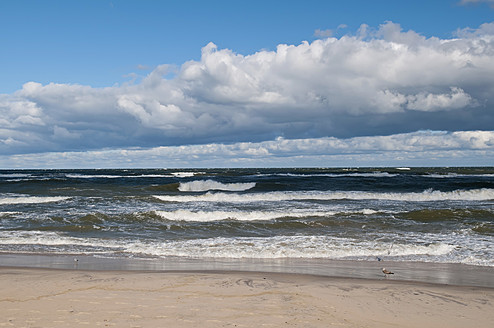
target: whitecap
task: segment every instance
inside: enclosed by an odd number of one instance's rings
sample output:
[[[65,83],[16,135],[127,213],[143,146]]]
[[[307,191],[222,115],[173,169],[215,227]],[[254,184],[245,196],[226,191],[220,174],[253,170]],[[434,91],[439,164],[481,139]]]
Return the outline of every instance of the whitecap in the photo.
[[[17,204],[34,204],[43,203],[58,202],[70,199],[70,197],[58,196],[49,197],[31,196],[16,196],[14,197],[8,197],[0,198],[0,205]]]
[[[171,176],[181,178],[193,177],[195,175],[200,173],[192,172],[173,172],[172,171]]]
[[[249,183],[223,183],[212,180],[195,180],[197,181],[185,182],[180,183],[178,190],[184,192],[200,192],[212,190],[231,191],[245,191],[251,189],[255,187],[256,183],[253,182]]]
[[[426,190],[422,192],[386,193],[355,191],[325,191],[281,192],[256,193],[246,194],[238,194],[215,192],[209,192],[205,194],[197,195],[154,195],[154,197],[162,201],[169,202],[230,202],[234,203],[251,202],[271,202],[295,200],[365,200],[371,199],[376,200],[417,202],[438,201],[482,201],[494,199],[494,189],[482,188],[483,189],[462,190],[458,190],[446,192],[434,190]],[[192,188],[186,191],[199,191],[212,190],[207,188],[201,189],[199,183],[196,189]],[[229,191],[236,191],[232,186]],[[241,186],[244,188],[250,186]],[[246,189],[238,188],[242,190]]]
[[[179,210],[174,211],[155,211],[155,213],[165,219],[173,221],[187,221],[206,222],[226,220],[251,221],[257,221],[272,220],[282,218],[293,218],[316,217],[322,217],[335,215],[335,212],[294,212],[258,211],[251,211],[247,212],[243,211],[201,211]]]
[[[184,240],[145,244],[141,243],[129,244],[127,250],[133,252],[163,257],[170,256],[206,258],[293,258],[364,259],[387,255],[395,258],[404,257],[433,257],[444,256],[455,249],[452,245],[438,243],[427,245],[405,244],[392,244],[373,241],[360,241],[349,238],[341,238],[325,236],[275,236],[271,237],[239,237],[235,238],[219,237],[200,239]],[[391,255],[387,252],[393,246]]]

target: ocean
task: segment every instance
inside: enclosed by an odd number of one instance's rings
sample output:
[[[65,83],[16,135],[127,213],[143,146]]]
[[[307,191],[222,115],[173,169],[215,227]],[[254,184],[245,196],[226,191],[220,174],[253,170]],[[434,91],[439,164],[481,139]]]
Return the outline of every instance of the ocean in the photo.
[[[405,168],[182,169],[17,170],[0,170],[0,254],[85,256],[112,259],[325,259],[333,260],[453,263],[494,267],[494,168]]]

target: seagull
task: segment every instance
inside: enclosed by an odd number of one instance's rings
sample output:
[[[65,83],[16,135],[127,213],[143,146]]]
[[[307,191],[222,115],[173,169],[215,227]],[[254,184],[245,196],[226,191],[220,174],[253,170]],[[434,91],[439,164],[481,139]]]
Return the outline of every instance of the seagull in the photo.
[[[388,275],[394,274],[394,272],[392,272],[386,269],[387,268],[382,268],[382,271],[384,274],[386,278]]]

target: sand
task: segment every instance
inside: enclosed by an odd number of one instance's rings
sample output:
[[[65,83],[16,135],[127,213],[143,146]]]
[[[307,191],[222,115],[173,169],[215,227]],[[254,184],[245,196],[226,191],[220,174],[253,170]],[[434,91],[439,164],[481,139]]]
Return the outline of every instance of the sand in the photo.
[[[297,274],[242,272],[190,272],[98,271],[64,270],[0,267],[0,327],[223,327],[461,327],[494,327],[494,288],[439,285],[383,279],[376,280],[337,278]]]

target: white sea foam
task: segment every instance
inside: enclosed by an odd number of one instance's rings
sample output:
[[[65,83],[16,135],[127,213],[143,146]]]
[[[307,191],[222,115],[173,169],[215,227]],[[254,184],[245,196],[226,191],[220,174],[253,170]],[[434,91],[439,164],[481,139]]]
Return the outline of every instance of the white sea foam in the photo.
[[[14,197],[1,197],[0,200],[0,205],[17,204],[32,204],[43,203],[58,202],[70,199],[70,197],[58,196],[50,197],[28,196],[16,196]]]
[[[172,172],[171,174],[172,176],[181,178],[192,177],[198,174],[200,174],[200,172]]]
[[[195,180],[197,181],[185,182],[180,183],[179,187],[179,191],[188,192],[200,192],[212,190],[233,191],[243,191],[248,190],[255,187],[256,183],[252,182],[253,183],[222,183],[212,180]]]
[[[15,251],[16,247],[24,252],[29,252],[31,245],[36,245],[36,252],[46,246],[50,253],[93,254],[106,254],[111,255],[115,253],[130,256],[150,256],[167,257],[172,256],[202,258],[262,258],[266,259],[283,258],[365,259],[375,259],[375,257],[384,257],[389,260],[394,260],[454,263],[494,266],[494,259],[489,255],[492,248],[492,241],[474,240],[475,246],[471,245],[472,241],[470,237],[445,235],[441,237],[436,235],[421,235],[426,238],[433,238],[428,242],[424,239],[415,242],[414,238],[384,242],[372,238],[363,240],[330,236],[284,236],[262,237],[219,237],[203,239],[170,240],[165,241],[130,239],[125,240],[71,237],[60,233],[41,231],[0,231],[0,245],[7,246],[10,251]]]
[[[127,178],[157,178],[174,177],[174,175],[156,174],[131,175],[96,175],[76,174],[67,174],[66,176],[67,178],[84,179],[90,179],[101,178],[108,179]]]
[[[433,173],[425,175],[425,177],[441,179],[454,178],[473,178],[471,177],[479,178],[483,178],[494,177],[494,174],[462,174],[452,173],[442,174]]]
[[[129,245],[128,251],[143,253],[156,256],[167,256],[225,258],[323,258],[334,259],[357,258],[367,258],[386,255],[395,257],[406,256],[442,256],[451,252],[455,248],[450,245],[439,243],[427,245],[399,244],[393,245],[392,252],[388,254],[391,244],[381,243],[373,241],[358,241],[348,238],[339,238],[323,236],[277,236],[273,237],[254,237],[232,238],[219,237],[206,239],[171,241],[163,243],[139,244]]]
[[[0,174],[0,178],[25,178],[33,176],[30,174],[16,173],[12,173],[10,174]]]
[[[334,191],[284,192],[275,192],[244,194],[240,195],[236,194],[216,192],[209,192],[205,194],[197,195],[182,195],[178,196],[160,195],[156,195],[153,197],[166,202],[267,202],[298,200],[368,200],[370,199],[381,200],[417,202],[436,201],[477,201],[494,200],[494,189],[482,188],[484,189],[458,190],[447,192],[428,190],[422,192],[404,193],[383,193],[356,191]]]
[[[275,176],[298,177],[306,177],[304,178],[313,177],[329,177],[333,178],[344,177],[394,177],[400,175],[392,173],[384,172],[357,172],[355,173],[315,173],[311,174],[295,173],[284,173],[262,174],[258,174],[257,176]]]
[[[78,238],[61,236],[59,233],[46,231],[38,231],[35,230],[31,231],[0,231],[0,244],[5,245],[25,245],[29,244],[44,245],[64,245],[68,244],[73,245],[75,244],[80,245],[90,245],[92,242],[89,240]]]
[[[332,176],[339,177],[337,176],[352,177],[395,177],[399,175],[386,172],[371,172],[369,173],[349,173],[342,175],[340,175],[336,174]]]
[[[361,211],[359,212],[365,215],[370,215],[379,213],[380,212],[375,210],[369,209],[364,209]]]
[[[272,220],[282,218],[322,217],[335,215],[335,212],[286,212],[264,211],[252,211],[248,212],[236,211],[200,211],[178,210],[176,211],[155,211],[156,214],[168,220],[175,221],[188,221],[207,222],[225,220],[252,221],[259,220]]]
[[[12,212],[8,211],[6,212],[0,212],[0,217],[5,216],[6,216],[17,214],[21,212]]]
[[[226,220],[249,221],[265,221],[284,218],[297,218],[320,217],[327,217],[339,214],[355,214],[372,215],[380,212],[371,209],[353,210],[318,211],[293,210],[284,212],[282,211],[202,211],[194,211],[181,209],[174,211],[153,211],[158,215],[167,220],[176,221],[207,222]]]
[[[122,178],[169,178],[173,177],[178,178],[183,178],[192,177],[199,174],[204,174],[204,172],[172,172],[168,174],[152,174],[130,175],[116,175],[94,174],[66,174],[65,176],[68,178],[84,179],[105,178],[111,179]]]
[[[373,241],[359,241],[349,238],[341,238],[325,236],[285,236],[263,237],[238,237],[234,238],[222,237],[161,242],[155,241],[128,240],[121,242],[96,238],[83,238],[66,236],[55,232],[29,231],[9,233],[0,230],[0,245],[7,245],[70,246],[77,248],[77,246],[128,252],[134,254],[158,256],[208,257],[227,258],[323,258],[338,259],[352,257],[369,257],[383,255],[397,257],[401,256],[420,255],[438,256],[449,253],[454,247],[450,245],[440,243],[428,245],[392,244]],[[388,252],[392,245],[392,253]]]
[[[64,175],[68,178],[83,179],[105,178],[117,178],[132,177],[130,176],[110,175],[95,175],[77,174],[68,174]]]

